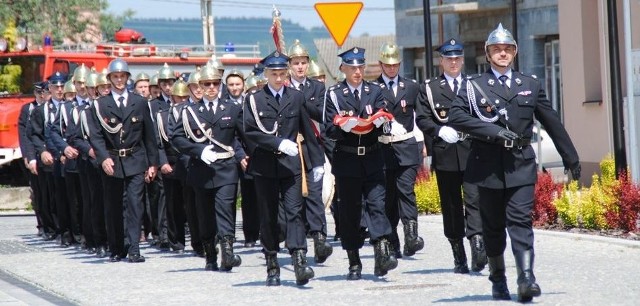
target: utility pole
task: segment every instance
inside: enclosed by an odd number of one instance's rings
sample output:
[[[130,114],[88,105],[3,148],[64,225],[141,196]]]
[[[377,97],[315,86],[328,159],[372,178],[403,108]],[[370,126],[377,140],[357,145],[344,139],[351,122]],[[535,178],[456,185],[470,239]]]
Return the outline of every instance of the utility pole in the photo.
[[[213,52],[215,53],[215,41],[214,24],[214,20],[212,12],[212,4],[213,0],[201,0],[201,13],[203,29],[202,28],[203,38],[203,44],[206,46],[211,46]]]

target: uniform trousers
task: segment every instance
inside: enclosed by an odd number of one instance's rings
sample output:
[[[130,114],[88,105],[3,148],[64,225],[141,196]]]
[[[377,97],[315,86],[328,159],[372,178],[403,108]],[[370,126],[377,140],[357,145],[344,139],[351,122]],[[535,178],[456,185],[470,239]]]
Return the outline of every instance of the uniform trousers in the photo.
[[[45,171],[39,166],[38,173],[38,184],[40,188],[41,202],[41,208],[43,221],[45,228],[45,232],[52,234],[57,234],[58,230],[58,222],[56,214],[55,201],[55,195],[53,192],[54,188],[53,176],[52,172]]]
[[[106,226],[105,203],[102,180],[97,168],[87,159],[85,169],[86,177],[88,184],[90,199],[89,209],[90,215],[89,219],[91,226],[93,238],[96,247],[107,246],[107,231]]]
[[[243,233],[245,238],[245,242],[254,242],[259,239],[260,225],[260,220],[258,214],[257,201],[255,185],[253,178],[246,178],[246,175],[240,179],[241,199],[241,209],[243,224],[242,222]]]
[[[164,175],[163,177],[166,205],[166,218],[168,235],[168,239],[174,249],[184,249],[185,245],[185,229],[184,225],[185,221],[184,202],[182,187],[182,183],[179,179],[173,178],[169,175]]]
[[[198,216],[200,236],[202,243],[213,243],[216,237],[235,236],[235,203],[237,188],[237,184],[228,184],[211,189],[207,189],[199,187],[194,187],[195,196],[195,200]]]
[[[280,198],[281,195],[286,218],[286,234],[285,241],[287,246],[290,251],[301,249],[307,250],[304,222],[302,216],[302,207],[303,203],[301,191],[301,174],[283,178],[272,178],[254,175],[256,194],[260,195],[257,202],[260,219],[260,238],[266,255],[273,255],[278,253],[278,236],[279,232],[278,221],[278,217]]]
[[[105,204],[105,213],[107,221],[107,229],[109,245],[112,255],[119,255],[123,257],[127,252],[130,254],[139,254],[139,239],[143,210],[144,173],[134,175],[123,178],[118,178],[102,173]],[[125,249],[125,226],[126,228],[126,237],[129,243],[129,250]]]
[[[391,235],[391,227],[388,219],[385,213],[385,191],[384,184],[385,182],[383,170],[366,177],[348,177],[336,176],[337,191],[339,192],[340,204],[340,230],[342,247],[346,250],[356,250],[361,248],[364,243],[364,238],[361,234],[361,224],[363,212],[368,216],[368,225],[370,236],[370,241],[375,242],[383,237]]]
[[[303,199],[304,203],[303,208],[303,213],[306,231],[311,233],[316,232],[320,232],[326,235],[326,223],[325,208],[322,199],[322,195],[323,179],[317,182],[313,182],[313,171],[309,170],[307,173],[308,196]]]
[[[404,225],[411,220],[417,221],[418,212],[416,204],[416,198],[414,190],[418,167],[418,165],[412,165],[410,166],[401,166],[397,168],[388,168],[385,170],[386,190],[386,195],[385,204],[386,214],[388,218],[395,235],[395,230],[401,219]]]
[[[532,226],[532,212],[534,200],[534,185],[527,185],[510,188],[502,189],[494,189],[479,187],[480,210],[482,218],[483,233],[487,257],[495,257],[503,254],[506,247],[506,229],[511,240],[511,245],[513,253],[525,251],[533,249],[534,237]]]
[[[196,206],[195,199],[195,193],[194,188],[186,184],[186,180],[183,180],[183,189],[184,209],[187,221],[189,227],[190,237],[190,243],[193,250],[198,252],[203,251],[203,247],[200,233],[199,228],[199,218]]]
[[[66,197],[66,209],[68,214],[70,231],[73,237],[77,240],[79,235],[81,234],[82,222],[82,197],[80,177],[78,172],[66,172],[64,180],[65,181]],[[80,241],[76,241],[74,242],[80,243]]]
[[[148,213],[151,217],[152,223],[160,241],[168,241],[168,234],[166,212],[166,197],[162,173],[158,173],[157,177],[154,180],[147,184],[147,192],[150,209]]]
[[[77,161],[80,189],[82,213],[81,223],[82,231],[85,241],[86,246],[90,248],[97,246],[94,238],[92,222],[92,214],[91,193],[92,187],[89,182],[89,168],[94,168],[90,161],[86,159],[78,158]]]
[[[445,236],[449,239],[460,239],[465,237],[469,238],[475,235],[482,233],[482,221],[481,221],[477,186],[463,181],[464,172],[460,171],[449,171],[435,170],[441,203],[444,231]]]

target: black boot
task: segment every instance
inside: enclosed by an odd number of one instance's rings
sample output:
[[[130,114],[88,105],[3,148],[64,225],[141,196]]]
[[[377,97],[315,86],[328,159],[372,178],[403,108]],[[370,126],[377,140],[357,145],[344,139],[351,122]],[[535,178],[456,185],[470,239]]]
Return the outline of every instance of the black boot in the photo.
[[[452,249],[454,260],[454,273],[464,274],[469,273],[469,269],[467,265],[467,258],[462,239],[449,239]]]
[[[237,267],[241,265],[241,259],[238,255],[234,255],[233,250],[233,242],[234,238],[231,236],[225,236],[220,240],[221,256],[222,260],[221,261],[221,271],[231,271],[232,267]]]
[[[391,254],[392,254],[398,259],[402,258],[402,253],[400,250],[400,243],[398,235],[396,230],[394,229],[393,229],[389,239],[390,253]]]
[[[306,254],[305,250],[299,249],[293,251],[292,256],[292,262],[294,267],[296,279],[296,285],[304,285],[308,283],[310,279],[314,277],[314,272],[312,268],[307,265]]]
[[[390,252],[390,248],[388,240],[383,238],[375,242],[374,247],[375,266],[374,267],[374,275],[379,276],[383,276],[387,274],[387,272],[396,268],[398,263],[396,257]]]
[[[205,270],[210,271],[217,271],[219,270],[217,262],[217,251],[214,244],[211,242],[205,242],[203,244],[205,255],[206,262],[205,269]]]
[[[518,277],[517,281],[518,285],[518,302],[530,302],[533,298],[541,295],[541,290],[539,286],[536,282],[536,279],[533,273],[533,268],[534,254],[533,250],[524,251],[515,253],[515,258]]]
[[[471,248],[472,255],[471,262],[471,269],[475,272],[479,272],[483,270],[487,263],[487,258],[485,250],[484,243],[482,235],[478,234],[471,237],[469,241]]]
[[[494,300],[511,300],[510,294],[508,289],[506,277],[505,272],[505,264],[503,255],[493,257],[488,257],[489,271],[490,272],[489,279],[492,283],[492,296]]]
[[[347,276],[347,280],[357,280],[361,279],[362,264],[360,258],[359,254],[359,250],[347,250],[347,253],[349,261],[349,272]]]
[[[333,249],[331,245],[326,241],[326,235],[321,232],[314,232],[312,235],[314,242],[314,261],[317,263],[321,263],[325,262],[328,257],[332,254]]]
[[[404,256],[411,256],[424,247],[424,239],[418,236],[418,224],[416,220],[411,220],[404,224],[403,223],[405,239],[404,250]]]
[[[268,276],[267,274],[266,286],[280,286],[280,268],[278,262],[276,253],[272,255],[266,255],[267,271]]]

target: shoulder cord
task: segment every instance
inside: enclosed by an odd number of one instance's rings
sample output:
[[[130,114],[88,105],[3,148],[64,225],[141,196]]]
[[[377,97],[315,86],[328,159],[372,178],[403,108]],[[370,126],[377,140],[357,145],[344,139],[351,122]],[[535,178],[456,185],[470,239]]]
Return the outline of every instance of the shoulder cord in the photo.
[[[467,94],[469,102],[470,108],[471,109],[475,112],[479,119],[480,119],[485,122],[489,122],[492,123],[497,121],[498,120],[498,116],[497,115],[491,118],[482,115],[478,108],[476,101],[474,88],[473,88],[471,80],[466,82],[467,90]]]
[[[438,120],[442,123],[447,123],[448,121],[448,115],[447,117],[443,117],[439,115],[435,108],[434,102],[433,99],[432,92],[430,88],[429,84],[425,84],[428,101],[433,113]]]
[[[278,128],[278,125],[277,120],[274,124],[273,129],[270,131],[267,130],[262,123],[258,115],[254,95],[250,95],[250,107],[258,127],[263,133],[273,135],[275,134]]]
[[[68,126],[68,117],[66,111],[65,105],[66,104],[62,103],[60,105],[60,114],[62,118],[62,120],[60,120],[59,129],[60,127],[60,133],[63,134],[66,126]]]
[[[183,127],[188,136],[196,142],[201,143],[208,139],[211,142],[224,150],[228,152],[234,152],[233,147],[223,144],[213,138],[211,129],[203,130],[202,126],[203,126],[190,106],[186,106],[183,110],[182,119],[183,123]],[[198,137],[194,135],[187,115],[187,111],[189,112],[201,131],[203,132],[204,137]]]
[[[87,115],[86,113],[88,109],[86,108],[80,111],[80,119],[81,131],[83,135],[83,138],[90,137],[90,130],[88,124]]]
[[[158,112],[156,116],[157,127],[159,134],[165,142],[169,142],[169,140],[165,130],[163,120],[160,112]]]
[[[119,133],[122,127],[122,123],[118,123],[114,128],[110,127],[104,119],[101,114],[100,109],[99,101],[95,100],[94,104],[98,118],[97,118],[100,124],[108,133],[113,134]]]

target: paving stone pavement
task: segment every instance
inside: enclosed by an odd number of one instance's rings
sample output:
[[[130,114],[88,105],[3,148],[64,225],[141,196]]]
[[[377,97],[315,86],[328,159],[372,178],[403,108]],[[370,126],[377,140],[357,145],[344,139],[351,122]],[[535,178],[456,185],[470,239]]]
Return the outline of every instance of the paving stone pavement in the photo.
[[[295,278],[289,256],[283,252],[278,255],[282,270],[280,287],[265,287],[266,269],[260,247],[244,248],[241,231],[238,226],[236,251],[242,258],[242,265],[230,272],[208,272],[203,270],[204,259],[192,256],[189,246],[185,254],[160,252],[143,244],[142,253],[147,259],[146,263],[134,264],[125,262],[109,263],[74,248],[62,249],[52,242],[45,242],[35,235],[35,220],[33,216],[0,217],[0,273],[28,286],[27,290],[47,293],[39,299],[30,299],[28,294],[17,294],[14,286],[0,283],[0,305],[67,304],[94,305],[182,305],[186,304],[259,305],[418,305],[436,303],[451,305],[489,305],[515,303],[517,287],[515,265],[508,245],[506,260],[508,280],[514,302],[496,302],[491,299],[487,268],[479,273],[461,275],[452,273],[453,261],[448,241],[443,237],[441,216],[420,216],[419,221],[419,233],[425,240],[425,248],[413,257],[400,259],[398,268],[381,278],[373,276],[373,249],[367,243],[361,252],[363,261],[363,279],[359,281],[345,281],[348,264],[346,253],[340,247],[339,242],[333,242],[334,253],[323,265],[313,263],[312,239],[308,240],[309,249],[308,258],[317,276],[304,287],[295,286]],[[534,303],[544,305],[637,305],[640,297],[640,242],[576,234],[536,231],[535,239],[536,251],[535,273],[543,293]],[[331,222],[328,226],[332,238],[334,226]]]

